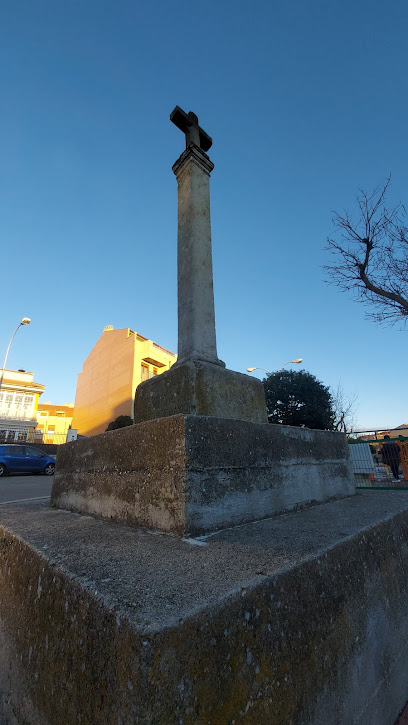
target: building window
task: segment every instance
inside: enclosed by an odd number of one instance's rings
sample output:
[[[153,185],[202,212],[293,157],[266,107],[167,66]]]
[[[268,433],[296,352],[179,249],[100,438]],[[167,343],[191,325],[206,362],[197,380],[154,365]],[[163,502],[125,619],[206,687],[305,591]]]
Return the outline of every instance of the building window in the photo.
[[[24,395],[23,407],[23,411],[26,416],[28,416],[33,413],[34,403],[34,395],[32,394]]]
[[[66,415],[64,411],[56,411],[56,417],[65,418]]]
[[[55,425],[49,425],[47,430],[47,434],[52,435],[54,435],[55,429]]]
[[[32,416],[34,404],[34,394],[24,394],[17,392],[16,393],[10,392],[6,392],[4,393],[0,393],[0,412],[7,417],[13,418],[28,418]]]
[[[48,412],[46,411],[40,411],[40,415],[41,417],[45,417],[48,416]]]
[[[149,369],[147,365],[141,364],[141,380],[143,381],[148,379],[149,377]]]
[[[157,368],[153,368],[153,374],[155,377],[158,373],[158,372]]]

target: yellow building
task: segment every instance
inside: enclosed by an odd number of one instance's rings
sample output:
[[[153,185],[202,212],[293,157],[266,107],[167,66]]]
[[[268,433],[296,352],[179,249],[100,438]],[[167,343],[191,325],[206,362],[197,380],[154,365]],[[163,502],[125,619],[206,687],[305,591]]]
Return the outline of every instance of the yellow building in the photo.
[[[0,369],[0,442],[32,441],[34,432],[37,425],[36,413],[39,396],[43,393],[45,386],[34,382],[34,373],[21,370],[17,371]]]
[[[66,442],[67,431],[72,425],[74,404],[70,403],[62,405],[54,405],[48,402],[38,404],[37,413],[37,420],[38,424],[34,434],[34,440],[39,442],[61,444]]]
[[[105,431],[108,423],[121,415],[133,416],[133,405],[136,388],[140,382],[167,370],[175,363],[178,356],[128,328],[114,330],[112,326],[107,326],[96,344],[83,364],[83,371],[78,375],[72,428],[77,429],[80,435],[94,435]]]

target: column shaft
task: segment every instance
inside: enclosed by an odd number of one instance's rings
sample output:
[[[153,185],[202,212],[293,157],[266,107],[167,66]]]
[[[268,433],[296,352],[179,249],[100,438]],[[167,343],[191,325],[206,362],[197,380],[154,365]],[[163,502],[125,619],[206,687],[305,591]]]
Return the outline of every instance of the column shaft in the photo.
[[[173,168],[178,184],[178,363],[194,358],[204,360],[223,365],[217,356],[213,284],[209,182],[213,164],[205,153],[196,146],[190,146],[177,161]]]

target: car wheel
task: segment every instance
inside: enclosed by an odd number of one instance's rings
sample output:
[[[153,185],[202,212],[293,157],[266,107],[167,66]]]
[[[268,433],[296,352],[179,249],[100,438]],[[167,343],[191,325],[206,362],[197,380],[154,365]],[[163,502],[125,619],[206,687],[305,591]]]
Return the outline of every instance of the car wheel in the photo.
[[[5,465],[1,463],[0,464],[0,477],[8,475],[7,474],[7,470]]]
[[[53,463],[49,463],[44,469],[44,474],[49,476],[54,474],[55,470],[55,464]]]

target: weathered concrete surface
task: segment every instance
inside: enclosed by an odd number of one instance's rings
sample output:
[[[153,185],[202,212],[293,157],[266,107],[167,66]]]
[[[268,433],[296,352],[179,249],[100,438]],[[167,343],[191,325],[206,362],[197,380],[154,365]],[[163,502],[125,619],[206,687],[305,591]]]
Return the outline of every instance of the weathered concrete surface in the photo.
[[[140,384],[135,392],[134,417],[136,423],[179,414],[188,415],[211,416],[260,423],[268,423],[264,391],[261,381],[246,375],[226,369],[218,365],[194,359],[181,364],[177,362],[170,370]]]
[[[220,363],[217,357],[213,283],[210,207],[210,174],[214,166],[207,154],[196,145],[191,144],[183,153],[173,166],[178,185],[178,250],[177,254],[178,280],[178,359],[182,361],[195,357]]]
[[[61,508],[108,517],[183,536],[194,535],[262,518],[288,509],[355,493],[355,486],[349,463],[347,442],[343,434],[275,425],[264,425],[198,416],[175,416],[151,421],[60,446],[51,500],[53,505]]]
[[[134,407],[134,418],[136,423],[180,414],[221,417],[267,424],[265,396],[261,382],[246,375],[227,370],[217,354],[213,281],[210,206],[210,176],[214,165],[203,149],[211,148],[211,139],[199,126],[197,116],[191,112],[187,114],[177,106],[169,117],[186,135],[187,147],[173,166],[178,185],[178,360],[171,370],[139,385],[136,391]]]
[[[104,520],[50,509],[38,503],[0,506],[0,716],[7,725],[119,725],[233,725],[392,725],[407,700],[406,655],[408,640],[408,492],[374,491],[212,535],[197,544]]]

